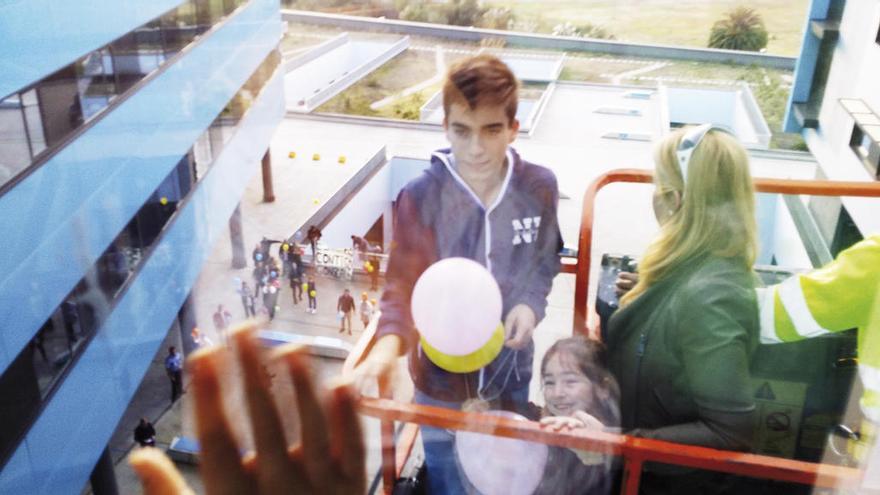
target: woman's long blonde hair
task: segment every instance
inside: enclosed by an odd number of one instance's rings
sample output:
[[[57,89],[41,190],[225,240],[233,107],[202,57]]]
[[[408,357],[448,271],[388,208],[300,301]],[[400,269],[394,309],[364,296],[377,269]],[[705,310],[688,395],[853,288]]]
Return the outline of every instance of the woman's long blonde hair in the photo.
[[[680,130],[665,137],[655,148],[655,185],[659,194],[665,195],[678,191],[681,207],[662,223],[659,232],[649,245],[639,264],[639,280],[635,287],[621,298],[621,306],[627,305],[653,285],[661,281],[689,262],[707,253],[722,257],[736,258],[750,269],[756,257],[757,249],[757,233],[754,188],[750,172],[747,153],[734,137],[718,130],[710,130],[690,156],[685,184],[676,154],[679,144],[686,130]]]

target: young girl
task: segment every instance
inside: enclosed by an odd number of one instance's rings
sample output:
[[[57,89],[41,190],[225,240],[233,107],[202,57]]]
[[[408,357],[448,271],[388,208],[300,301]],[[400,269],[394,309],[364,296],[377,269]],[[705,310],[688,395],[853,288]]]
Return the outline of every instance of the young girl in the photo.
[[[540,420],[542,425],[556,430],[581,428],[600,429],[616,428],[620,423],[619,402],[619,391],[615,380],[607,369],[604,346],[599,342],[580,337],[573,337],[560,340],[553,344],[544,356],[541,366],[541,375],[545,404]],[[598,453],[555,447],[551,447],[541,483],[534,494],[598,494],[609,493],[611,485],[611,458]]]
[[[365,330],[370,322],[374,309],[374,305],[369,302],[367,292],[363,292],[361,298],[362,299],[360,304],[359,311],[360,317]]]

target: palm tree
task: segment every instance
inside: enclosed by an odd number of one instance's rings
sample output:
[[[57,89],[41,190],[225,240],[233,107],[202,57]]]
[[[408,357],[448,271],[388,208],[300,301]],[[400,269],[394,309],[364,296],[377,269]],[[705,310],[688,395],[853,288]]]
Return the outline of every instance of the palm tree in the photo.
[[[712,27],[708,47],[717,48],[750,51],[758,51],[766,47],[768,40],[768,34],[761,16],[752,9],[741,6],[726,13],[724,17],[716,22]]]

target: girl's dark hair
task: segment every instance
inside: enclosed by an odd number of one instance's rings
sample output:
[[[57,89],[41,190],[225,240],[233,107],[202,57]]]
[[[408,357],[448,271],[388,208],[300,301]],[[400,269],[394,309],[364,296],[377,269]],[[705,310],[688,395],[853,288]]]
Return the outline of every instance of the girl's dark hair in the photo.
[[[606,348],[601,342],[578,336],[557,340],[546,352],[541,362],[541,372],[542,378],[546,373],[546,368],[550,360],[557,354],[567,356],[572,364],[591,381],[593,393],[592,402],[597,410],[587,412],[593,415],[607,426],[618,426],[620,422],[619,403],[620,392],[616,380],[607,368]]]

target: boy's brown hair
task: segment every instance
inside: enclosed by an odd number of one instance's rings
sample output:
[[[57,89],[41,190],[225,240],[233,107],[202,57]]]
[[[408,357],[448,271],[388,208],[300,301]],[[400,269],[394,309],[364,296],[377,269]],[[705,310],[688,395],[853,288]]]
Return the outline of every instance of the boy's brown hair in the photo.
[[[443,102],[444,114],[448,116],[450,107],[454,103],[462,104],[473,110],[481,106],[503,106],[510,123],[514,121],[516,115],[518,102],[518,81],[508,66],[494,55],[481,54],[461,60],[452,65],[447,73],[443,87]]]

